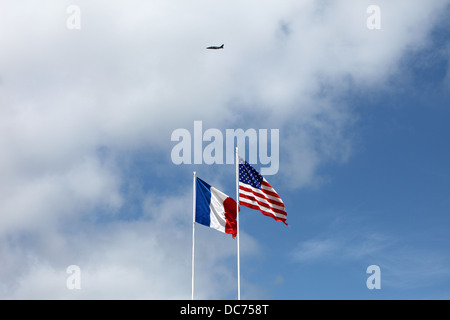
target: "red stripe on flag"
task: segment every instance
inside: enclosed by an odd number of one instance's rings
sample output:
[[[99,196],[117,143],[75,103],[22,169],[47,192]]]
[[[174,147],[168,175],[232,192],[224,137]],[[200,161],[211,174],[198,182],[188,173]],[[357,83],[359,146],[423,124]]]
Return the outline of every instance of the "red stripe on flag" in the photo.
[[[281,221],[287,225],[286,221],[287,215],[284,204],[278,194],[272,195],[275,193],[262,189],[254,188],[249,185],[240,182],[239,187],[240,195],[239,193],[240,200],[240,204],[249,208],[258,210],[265,215],[271,217],[277,221]]]
[[[261,190],[262,190],[270,195],[271,195],[280,199],[281,202],[281,198],[272,186],[264,179],[261,184],[262,186]]]
[[[280,221],[287,225],[289,225],[285,222],[287,218],[280,218],[274,215],[272,212],[266,211],[262,209],[259,206],[245,203],[243,203],[241,204],[247,207],[252,209],[259,210],[263,215],[271,217],[277,221]]]
[[[285,207],[284,206],[284,204],[280,197],[274,197],[266,191],[254,188],[250,186],[244,184],[240,184],[239,187],[240,190],[258,195],[259,197],[264,198],[268,201],[279,206]]]
[[[241,194],[239,199],[243,198],[257,203],[258,205],[263,207],[269,210],[269,211],[273,211],[274,213],[278,213],[284,215],[286,215],[286,211],[272,207],[266,203],[263,202],[258,198],[253,195],[254,196],[244,195],[246,194]]]
[[[225,233],[230,234],[232,234],[232,237],[235,238],[237,234],[237,227],[236,216],[237,218],[236,210],[237,204],[236,206],[236,201],[230,197],[229,197],[223,202],[224,207],[226,223],[225,228]]]

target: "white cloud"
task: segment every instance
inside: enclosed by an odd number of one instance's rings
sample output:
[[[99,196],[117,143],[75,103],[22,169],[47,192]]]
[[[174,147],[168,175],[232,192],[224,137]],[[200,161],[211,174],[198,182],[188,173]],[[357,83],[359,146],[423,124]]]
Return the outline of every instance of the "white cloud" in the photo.
[[[38,228],[27,232],[16,232],[16,236],[3,236],[0,251],[2,258],[0,276],[3,280],[0,292],[2,298],[17,299],[188,299],[190,295],[191,277],[192,215],[190,207],[186,206],[192,195],[188,192],[183,196],[166,197],[157,203],[145,201],[143,210],[144,216],[132,221],[108,219],[99,223],[89,224],[76,220],[70,225],[66,225],[62,231]],[[233,297],[236,289],[236,241],[229,236],[199,225],[196,229],[196,298],[208,298],[217,299]],[[70,290],[65,286],[68,275],[65,268],[74,264],[81,268],[81,290]],[[254,239],[242,232],[241,237],[241,253],[248,257],[257,256],[259,249]],[[65,216],[59,219],[69,219]]]
[[[324,239],[320,240],[309,240],[302,243],[298,247],[293,255],[296,261],[313,261],[320,258],[327,256],[331,253],[337,248],[337,244],[330,240]]]
[[[111,212],[116,212],[122,203],[122,197],[119,191],[120,179],[116,174],[101,166],[96,159],[89,158],[62,172],[48,168],[37,173],[29,174],[27,178],[20,172],[7,184],[2,185],[0,197],[1,224],[0,231],[7,232],[14,230],[32,230],[36,228],[45,228],[58,222],[60,215],[66,218],[76,216],[83,217],[86,212],[92,212],[93,209],[105,207]]]
[[[341,232],[328,232],[324,235],[304,241],[298,244],[297,248],[292,252],[292,256],[295,261],[303,263],[312,263],[325,260],[330,261],[353,260],[352,261],[371,258],[394,244],[393,238],[380,233],[370,233],[366,234],[360,231],[355,231],[349,232],[346,228]]]

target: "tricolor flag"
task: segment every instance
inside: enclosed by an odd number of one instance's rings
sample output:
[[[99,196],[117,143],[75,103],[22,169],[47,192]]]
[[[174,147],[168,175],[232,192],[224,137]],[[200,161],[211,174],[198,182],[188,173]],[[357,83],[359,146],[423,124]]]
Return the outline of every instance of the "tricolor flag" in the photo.
[[[239,157],[239,203],[244,206],[261,211],[262,214],[269,216],[278,221],[281,221],[286,224],[287,215],[284,204],[281,198],[278,194],[262,175],[258,172],[244,160]]]
[[[232,234],[234,239],[237,233],[236,218],[236,209],[237,205],[235,200],[225,194],[217,189],[211,186],[203,180],[196,178],[196,187],[195,218],[195,222],[228,234]]]

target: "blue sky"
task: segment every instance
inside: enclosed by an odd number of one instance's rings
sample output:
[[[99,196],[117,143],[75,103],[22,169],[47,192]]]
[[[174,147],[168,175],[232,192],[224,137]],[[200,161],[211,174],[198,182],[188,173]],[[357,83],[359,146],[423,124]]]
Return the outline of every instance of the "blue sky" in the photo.
[[[235,197],[234,164],[175,165],[171,158],[171,132],[182,127],[193,133],[194,121],[202,121],[204,130],[214,128],[225,134],[226,129],[279,129],[279,172],[266,177],[287,205],[288,227],[246,207],[241,210],[241,293],[243,299],[448,299],[450,295],[449,212],[450,172],[449,168],[450,68],[450,1],[442,0],[411,3],[407,1],[260,1],[132,1],[78,1],[80,29],[67,28],[73,22],[68,2],[6,1],[0,2],[0,114],[0,171],[3,177],[0,188],[0,299],[190,299],[191,271],[192,173],[229,195]],[[236,242],[230,236],[199,225],[196,229],[196,299],[236,299]],[[375,264],[381,269],[381,289],[368,290],[366,268]],[[81,289],[69,290],[66,285],[69,265],[78,265],[81,271]],[[366,24],[370,4],[380,8],[381,29],[369,30]],[[224,43],[226,49],[212,52],[204,48]]]

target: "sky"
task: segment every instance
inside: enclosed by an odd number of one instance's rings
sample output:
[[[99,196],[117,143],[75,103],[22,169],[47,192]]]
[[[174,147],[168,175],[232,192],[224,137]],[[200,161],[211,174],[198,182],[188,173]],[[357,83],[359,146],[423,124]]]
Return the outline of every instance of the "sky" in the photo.
[[[235,164],[175,164],[170,154],[177,143],[170,138],[176,129],[185,129],[194,136],[194,121],[202,121],[203,131],[214,128],[225,136],[226,129],[279,130],[279,171],[265,177],[285,201],[288,227],[252,209],[240,207],[241,298],[285,300],[318,299],[450,299],[450,151],[448,141],[450,134],[450,1],[363,0],[319,1],[152,0],[104,1],[0,0],[0,253],[0,299],[191,299],[192,173],[233,198],[235,194]],[[195,299],[237,299],[236,242],[231,236],[197,224],[195,247]],[[368,289],[368,266],[378,266],[380,288]],[[78,266],[78,289],[69,285],[72,265]],[[206,50],[207,46],[223,44],[224,50]],[[259,171],[265,164],[255,162],[254,167]],[[240,156],[248,157],[250,148]]]

